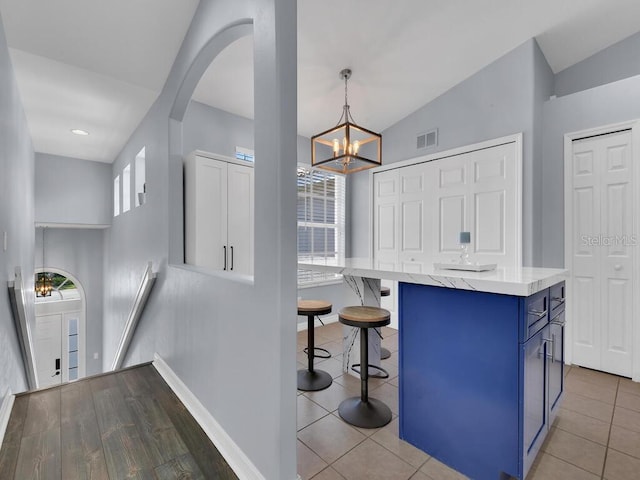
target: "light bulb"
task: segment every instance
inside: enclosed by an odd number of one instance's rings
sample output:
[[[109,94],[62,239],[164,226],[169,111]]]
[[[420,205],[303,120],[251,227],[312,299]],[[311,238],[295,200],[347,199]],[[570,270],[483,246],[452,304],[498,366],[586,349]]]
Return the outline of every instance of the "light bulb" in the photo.
[[[338,139],[334,139],[333,142],[333,149],[334,157],[338,156],[340,148],[339,142]]]
[[[359,149],[360,145],[359,141],[356,140],[353,145],[353,154],[356,155],[358,154]]]

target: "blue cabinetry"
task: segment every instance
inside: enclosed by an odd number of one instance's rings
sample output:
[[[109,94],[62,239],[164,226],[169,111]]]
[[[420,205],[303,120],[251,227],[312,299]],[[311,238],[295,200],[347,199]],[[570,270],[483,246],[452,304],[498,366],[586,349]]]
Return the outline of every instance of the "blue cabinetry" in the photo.
[[[546,289],[529,297],[523,297],[402,283],[400,287],[400,434],[402,438],[447,464],[476,480],[498,479],[505,475],[523,479],[544,439],[552,417],[549,406],[557,407],[562,391],[562,327],[559,323],[552,325],[549,320],[563,314],[563,308],[551,302],[551,289]]]

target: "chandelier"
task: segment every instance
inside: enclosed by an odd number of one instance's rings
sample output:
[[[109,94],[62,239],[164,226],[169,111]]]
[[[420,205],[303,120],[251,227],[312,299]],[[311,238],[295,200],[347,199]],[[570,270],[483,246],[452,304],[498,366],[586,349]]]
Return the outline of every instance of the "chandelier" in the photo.
[[[45,261],[45,227],[43,227],[42,230],[43,231],[42,236],[43,252],[42,257],[42,272],[38,273],[36,278],[35,285],[35,291],[36,297],[46,297],[50,296],[53,289],[52,280],[49,274],[45,270],[46,266]]]
[[[349,69],[343,69],[339,74],[340,78],[344,80],[345,86],[345,100],[341,116],[336,126],[311,138],[311,162],[312,166],[339,173],[345,174],[352,173],[382,165],[381,142],[381,135],[356,124],[350,112],[350,107],[348,103],[348,96],[347,83],[353,72]]]

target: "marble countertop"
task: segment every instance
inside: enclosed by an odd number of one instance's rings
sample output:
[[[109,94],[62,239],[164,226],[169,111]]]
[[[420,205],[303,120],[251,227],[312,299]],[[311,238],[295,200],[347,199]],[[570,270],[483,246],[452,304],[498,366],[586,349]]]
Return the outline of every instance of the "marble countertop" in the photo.
[[[434,268],[434,261],[414,262],[407,264],[385,262],[363,258],[348,258],[340,262],[323,261],[303,262],[298,263],[298,269],[332,272],[346,275],[388,280],[466,290],[471,290],[519,296],[528,296],[568,278],[568,270],[562,269],[526,267],[499,267],[495,270],[478,272],[438,269]]]

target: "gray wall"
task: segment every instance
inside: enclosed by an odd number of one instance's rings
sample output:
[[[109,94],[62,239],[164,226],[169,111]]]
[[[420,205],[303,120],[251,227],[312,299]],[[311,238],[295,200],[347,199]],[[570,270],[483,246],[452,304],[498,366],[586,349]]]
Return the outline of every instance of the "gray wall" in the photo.
[[[564,134],[601,126],[640,118],[640,75],[628,79],[622,80],[547,101],[544,105],[544,127],[543,138],[544,157],[542,188],[543,192],[543,221],[542,228],[544,232],[543,251],[543,266],[554,267],[564,267]]]
[[[35,221],[41,223],[80,224],[95,225],[109,225],[111,221],[113,206],[112,166],[108,164],[46,154],[36,153],[35,158]]]
[[[523,264],[531,266],[540,264],[539,251],[534,251],[534,238],[535,226],[541,217],[539,197],[541,193],[535,182],[540,162],[534,143],[541,141],[535,130],[541,116],[535,107],[540,98],[551,94],[552,74],[541,53],[536,41],[532,39],[505,55],[434,100],[383,132],[383,163],[387,164],[424,155],[425,151],[416,150],[416,135],[432,128],[438,128],[438,148],[427,153],[446,150],[520,132],[524,134],[523,149]],[[370,254],[370,201],[369,182],[366,175],[354,175],[351,183],[353,196],[351,205],[352,233],[351,253],[355,256],[366,256]]]
[[[105,279],[104,362],[111,360],[145,265],[149,260],[160,273],[125,362],[126,366],[150,360],[157,351],[268,480],[292,480],[296,479],[295,354],[296,251],[295,198],[296,132],[296,2],[292,0],[201,0],[162,93],[114,162],[112,175],[120,170],[146,145],[147,203],[114,219],[106,237]],[[255,123],[254,147],[260,162],[256,162],[255,213],[256,257],[253,283],[168,262],[179,262],[182,250],[182,155],[191,141],[182,119],[193,89],[214,56],[230,42],[242,27],[222,32],[227,27],[254,18]],[[259,391],[260,405],[256,408],[255,393]],[[258,364],[265,374],[256,374]]]
[[[640,74],[640,31],[580,62],[557,73],[555,80],[555,94],[559,97]]]
[[[14,279],[15,268],[20,266],[23,276],[28,317],[33,317],[34,232],[33,228],[34,214],[34,157],[33,148],[10,59],[3,26],[0,17],[0,125],[0,214],[0,309],[0,405],[4,399],[9,389],[14,393],[23,392],[27,387],[23,364],[17,341],[9,299],[6,288],[7,281]],[[7,232],[7,251],[3,247],[3,232]]]
[[[81,285],[85,293],[86,307],[86,344],[86,357],[85,362],[87,375],[102,373],[103,288],[104,290],[103,273],[104,230],[98,229],[81,229],[47,228],[45,234],[45,251],[46,267],[62,270],[72,275]],[[36,267],[41,267],[42,237],[42,228],[36,228]],[[93,359],[94,353],[98,353],[99,359]]]

